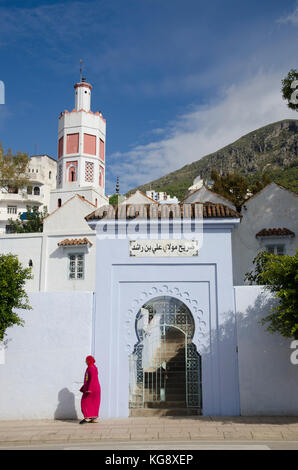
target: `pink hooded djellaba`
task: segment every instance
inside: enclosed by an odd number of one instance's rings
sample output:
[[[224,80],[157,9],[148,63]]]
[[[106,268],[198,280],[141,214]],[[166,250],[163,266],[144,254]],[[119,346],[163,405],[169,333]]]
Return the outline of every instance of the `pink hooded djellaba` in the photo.
[[[91,356],[87,356],[86,361],[88,366],[85,373],[84,380],[84,384],[80,390],[83,393],[81,401],[81,408],[84,418],[97,418],[99,414],[99,410],[101,398],[101,388],[99,383],[98,374],[98,370],[94,363],[95,359]]]

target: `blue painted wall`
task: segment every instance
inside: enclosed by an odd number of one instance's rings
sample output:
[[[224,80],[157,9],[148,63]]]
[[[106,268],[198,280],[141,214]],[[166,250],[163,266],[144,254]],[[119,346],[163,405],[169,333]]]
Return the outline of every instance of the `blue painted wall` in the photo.
[[[128,359],[137,341],[135,330],[135,317],[141,306],[149,299],[161,295],[171,295],[183,301],[191,310],[195,323],[195,333],[193,341],[202,357],[202,398],[204,415],[240,415],[235,312],[232,270],[231,233],[237,220],[229,223],[222,219],[204,223],[203,242],[197,257],[167,257],[133,258],[129,256],[129,239],[97,239],[96,310],[94,322],[94,352],[101,370],[102,399],[101,410],[101,417],[124,417],[129,415],[129,364]]]

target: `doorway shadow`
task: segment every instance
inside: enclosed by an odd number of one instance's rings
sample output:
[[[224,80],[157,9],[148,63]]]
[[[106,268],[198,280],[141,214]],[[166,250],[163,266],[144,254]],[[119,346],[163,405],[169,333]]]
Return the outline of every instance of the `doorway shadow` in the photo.
[[[54,415],[54,419],[61,420],[78,420],[77,412],[75,406],[75,397],[74,393],[70,392],[68,388],[64,388],[59,391],[58,396],[58,403],[57,408]]]

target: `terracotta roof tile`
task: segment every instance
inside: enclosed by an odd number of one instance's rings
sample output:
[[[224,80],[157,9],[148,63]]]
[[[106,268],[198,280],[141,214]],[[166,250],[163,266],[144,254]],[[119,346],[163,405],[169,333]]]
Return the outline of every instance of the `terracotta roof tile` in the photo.
[[[92,212],[92,213],[85,217],[86,220],[100,220],[104,218],[108,220],[121,218],[132,219],[140,215],[145,218],[150,218],[150,214],[154,214],[154,218],[160,218],[165,212],[167,208],[175,213],[175,209],[178,205],[182,218],[184,213],[186,218],[194,218],[195,214],[201,207],[203,210],[203,218],[240,218],[242,217],[238,212],[223,204],[219,204],[210,202],[203,202],[205,203],[177,204],[160,204],[156,206],[150,204],[130,205],[125,205],[118,207],[116,205],[115,209],[111,206],[103,206]]]
[[[86,245],[88,244],[92,246],[93,244],[85,237],[86,238],[78,239],[66,239],[58,243],[58,246],[73,246]]]
[[[256,237],[261,237],[280,236],[286,236],[295,237],[295,233],[290,230],[286,228],[274,228],[266,229],[264,228],[256,234]]]

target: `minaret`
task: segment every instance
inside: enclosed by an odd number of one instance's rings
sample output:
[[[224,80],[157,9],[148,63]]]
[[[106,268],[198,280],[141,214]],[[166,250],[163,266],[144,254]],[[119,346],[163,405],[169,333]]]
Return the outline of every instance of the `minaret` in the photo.
[[[50,210],[54,210],[75,194],[79,194],[96,205],[106,203],[105,192],[105,156],[106,122],[101,112],[92,113],[91,108],[91,96],[92,88],[91,84],[87,82],[85,78],[80,77],[80,81],[74,85],[75,95],[75,108],[70,112],[66,110],[60,114],[59,118],[58,133],[58,151],[57,184],[56,196],[53,195]]]

